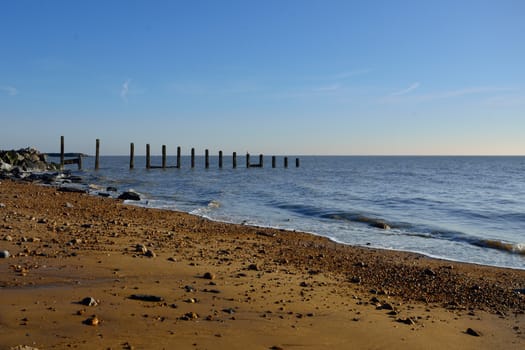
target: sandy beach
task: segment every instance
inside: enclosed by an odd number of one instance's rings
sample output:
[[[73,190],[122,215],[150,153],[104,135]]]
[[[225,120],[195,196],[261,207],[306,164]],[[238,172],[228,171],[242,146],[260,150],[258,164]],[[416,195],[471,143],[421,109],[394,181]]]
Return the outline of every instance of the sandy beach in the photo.
[[[0,259],[0,349],[24,348],[57,349],[374,349],[525,349],[525,271],[490,267],[439,260],[415,254],[341,245],[311,234],[214,222],[184,213],[135,207],[114,199],[64,192],[52,187],[2,180],[0,184],[0,249],[4,257]]]

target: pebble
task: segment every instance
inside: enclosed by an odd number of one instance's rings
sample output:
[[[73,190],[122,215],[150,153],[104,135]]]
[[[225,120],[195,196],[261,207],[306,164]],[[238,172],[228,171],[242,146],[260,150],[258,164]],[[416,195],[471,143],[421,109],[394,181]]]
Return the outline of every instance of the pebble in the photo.
[[[480,332],[475,330],[471,328],[469,328],[466,330],[466,334],[473,336],[474,336],[478,337],[482,335],[481,334]]]
[[[206,272],[203,276],[204,279],[212,280],[215,279],[216,276],[212,273],[210,272]]]
[[[10,254],[9,251],[5,250],[1,250],[3,251],[0,251],[0,258],[9,258]]]
[[[0,203],[0,208],[4,208],[7,206],[3,203]]]
[[[98,305],[98,301],[95,299],[91,297],[86,297],[80,301],[80,304],[87,306],[96,306]]]
[[[9,241],[9,242],[13,241],[13,237],[9,235],[7,235],[4,237],[4,241]]]
[[[135,251],[141,253],[145,254],[148,250],[146,246],[143,244],[137,244],[135,248]]]
[[[144,254],[146,257],[155,258],[157,256],[156,253],[155,254],[152,250],[148,249],[147,250]]]
[[[150,302],[160,302],[164,300],[162,297],[153,295],[141,294],[132,294],[129,298],[133,300],[147,301]]]
[[[100,321],[96,315],[94,315],[85,320],[84,321],[83,323],[87,325],[93,326],[97,326],[100,322]]]

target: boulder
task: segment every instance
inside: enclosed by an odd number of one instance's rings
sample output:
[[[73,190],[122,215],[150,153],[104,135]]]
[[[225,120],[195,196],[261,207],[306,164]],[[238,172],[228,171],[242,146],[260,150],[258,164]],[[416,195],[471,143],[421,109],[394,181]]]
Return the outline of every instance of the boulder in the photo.
[[[141,199],[139,194],[133,191],[125,191],[127,192],[123,192],[118,198],[118,199],[125,200],[129,200],[140,201]]]

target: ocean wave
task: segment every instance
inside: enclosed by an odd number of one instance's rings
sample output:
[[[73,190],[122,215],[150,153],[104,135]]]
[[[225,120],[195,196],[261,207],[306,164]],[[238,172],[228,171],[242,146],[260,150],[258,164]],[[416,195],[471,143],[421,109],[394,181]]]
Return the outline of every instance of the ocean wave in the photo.
[[[525,256],[525,243],[512,243],[496,240],[484,239],[486,240],[480,240],[477,245],[481,247],[494,249],[503,251],[511,253]]]

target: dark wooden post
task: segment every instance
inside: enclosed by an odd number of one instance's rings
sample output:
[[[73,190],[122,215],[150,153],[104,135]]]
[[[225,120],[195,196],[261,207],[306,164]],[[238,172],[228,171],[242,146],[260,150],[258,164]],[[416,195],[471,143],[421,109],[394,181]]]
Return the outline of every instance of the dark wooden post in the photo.
[[[272,156],[272,168],[276,168],[276,156]]]
[[[79,153],[77,162],[78,166],[78,170],[82,170],[82,155],[80,154]]]
[[[146,144],[146,169],[150,169],[151,165],[151,163],[150,144]]]
[[[61,136],[60,153],[60,164],[62,170],[64,168],[65,154],[64,137],[65,136]]]
[[[262,169],[263,165],[263,161],[264,157],[263,154],[260,154],[259,157],[259,165]]]
[[[181,147],[179,147],[181,146],[177,147],[177,168],[181,168]]]
[[[221,149],[219,152],[219,168],[222,168],[223,166],[223,152]]]
[[[96,139],[96,148],[95,165],[95,170],[98,170],[99,168],[100,162],[100,140],[98,139]]]
[[[300,162],[299,158],[296,158],[296,167],[298,168],[300,166]]]
[[[205,149],[205,168],[208,169],[209,167],[209,150],[207,149]]]
[[[284,157],[284,167],[287,168],[288,166],[288,157]]]
[[[236,152],[233,152],[232,157],[232,167],[235,168],[237,167],[237,156]]]
[[[191,150],[191,168],[194,168],[195,166],[195,150],[193,147]]]
[[[250,166],[250,155],[248,152],[246,155],[246,168],[249,168]]]
[[[134,143],[130,143],[130,161],[129,165],[130,169],[134,169]]]
[[[163,169],[166,168],[166,145],[162,145],[162,167]]]

